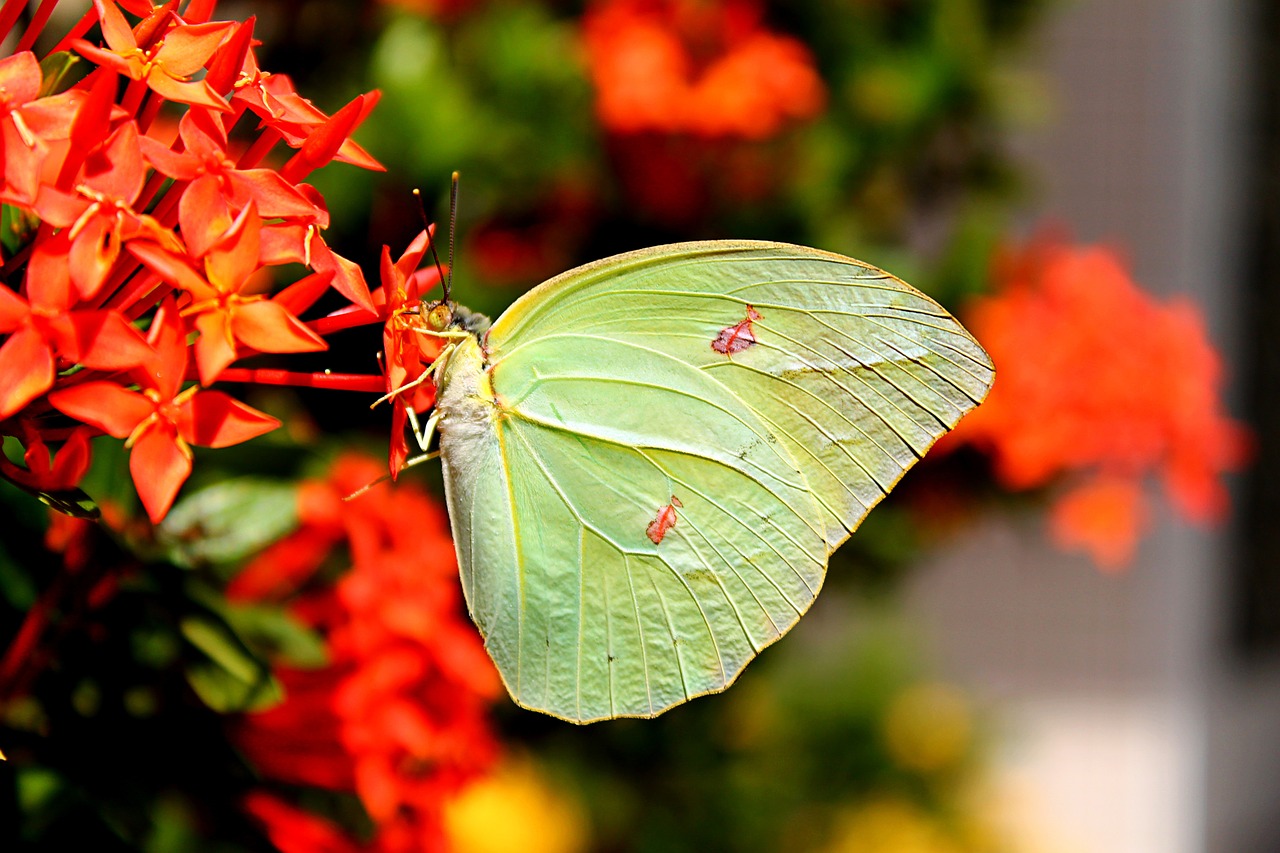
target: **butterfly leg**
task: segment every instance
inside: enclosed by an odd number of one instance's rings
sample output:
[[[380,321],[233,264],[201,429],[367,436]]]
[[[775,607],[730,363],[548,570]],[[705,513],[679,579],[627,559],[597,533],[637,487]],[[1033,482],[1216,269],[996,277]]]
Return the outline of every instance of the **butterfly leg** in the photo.
[[[425,429],[420,426],[416,412],[410,407],[406,407],[406,412],[420,450],[425,454],[428,450],[430,442],[436,430],[439,420],[439,413],[433,411],[425,423]]]
[[[439,457],[439,451],[427,452],[431,440],[434,435],[440,416],[434,412],[430,415],[424,425],[420,425],[417,414],[412,407],[406,407],[406,412],[417,443],[422,453],[407,460],[403,465],[401,471],[416,465]],[[349,501],[362,495],[374,486],[391,479],[391,474],[384,474],[343,498],[344,501]]]
[[[431,364],[417,377],[411,381],[387,393],[370,404],[371,409],[421,385],[442,369],[456,345],[451,343],[442,349],[440,353]]]

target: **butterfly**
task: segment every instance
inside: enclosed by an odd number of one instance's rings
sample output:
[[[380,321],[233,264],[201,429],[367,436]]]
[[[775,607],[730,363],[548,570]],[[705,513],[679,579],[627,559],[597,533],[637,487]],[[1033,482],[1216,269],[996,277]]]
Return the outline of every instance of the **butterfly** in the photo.
[[[447,299],[423,306],[427,326],[449,342],[433,368],[439,399],[425,433],[438,432],[448,508],[467,606],[513,700],[520,705],[578,723],[621,717],[651,717],[692,698],[725,690],[760,651],[784,635],[811,606],[824,580],[829,556],[931,445],[985,398],[995,375],[990,358],[973,337],[935,301],[883,270],[846,257],[790,244],[746,241],[709,241],[659,246],[587,264],[545,282],[517,299],[493,324]]]

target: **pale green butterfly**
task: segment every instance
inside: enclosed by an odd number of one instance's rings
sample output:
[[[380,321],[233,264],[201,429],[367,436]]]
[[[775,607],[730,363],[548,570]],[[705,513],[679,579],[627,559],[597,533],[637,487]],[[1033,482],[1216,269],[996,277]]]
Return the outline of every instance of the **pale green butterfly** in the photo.
[[[591,263],[549,280],[521,297],[491,325],[448,300],[424,306],[427,325],[450,342],[434,366],[439,401],[421,441],[438,428],[448,507],[466,602],[508,690],[517,704],[578,723],[620,717],[652,717],[693,697],[725,690],[758,652],[784,635],[809,608],[823,582],[829,556],[931,445],[985,398],[995,373],[986,351],[936,302],[888,273],[849,258],[795,245],[746,241],[710,241],[660,246]]]

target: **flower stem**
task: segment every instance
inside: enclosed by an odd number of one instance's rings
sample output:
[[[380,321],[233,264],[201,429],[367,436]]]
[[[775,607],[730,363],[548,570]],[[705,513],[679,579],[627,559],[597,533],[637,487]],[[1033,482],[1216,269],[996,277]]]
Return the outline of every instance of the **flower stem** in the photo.
[[[307,373],[270,369],[227,368],[219,374],[218,381],[282,386],[303,387],[371,393],[383,393],[386,389],[386,381],[382,376],[361,374],[317,373]]]
[[[248,169],[256,167],[269,151],[283,138],[281,134],[272,128],[267,128],[242,155],[236,165],[236,169]]]
[[[51,54],[69,50],[71,41],[82,37],[98,20],[97,10],[91,6],[67,34],[50,52]]]
[[[15,52],[20,52],[31,50],[48,21],[54,8],[59,0],[42,0],[23,36],[16,47]]]
[[[27,6],[26,0],[7,0],[2,8],[0,6],[0,40],[7,38],[22,12]]]

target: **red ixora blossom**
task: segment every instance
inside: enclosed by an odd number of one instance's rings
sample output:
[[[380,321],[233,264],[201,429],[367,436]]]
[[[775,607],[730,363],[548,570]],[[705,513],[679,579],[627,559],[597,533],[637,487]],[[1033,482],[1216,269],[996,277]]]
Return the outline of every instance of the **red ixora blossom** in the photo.
[[[776,134],[787,122],[814,117],[824,105],[826,91],[807,48],[799,40],[769,31],[763,26],[761,5],[751,0],[607,0],[589,7],[584,24],[590,71],[597,90],[596,108],[602,123],[610,131],[628,133],[645,131],[762,139]]]
[[[498,747],[486,711],[501,689],[497,674],[462,611],[454,552],[444,511],[421,490],[405,487],[377,489],[348,504],[341,498],[378,476],[379,465],[361,457],[339,459],[327,481],[305,484],[300,494],[301,529],[254,560],[230,585],[232,599],[285,602],[296,616],[318,628],[327,636],[330,664],[319,670],[277,670],[288,696],[280,706],[245,717],[236,738],[266,779],[356,793],[378,829],[369,845],[357,845],[332,825],[264,792],[252,796],[247,805],[282,851],[309,850],[306,839],[324,840],[321,849],[406,853],[443,848],[441,810],[448,797],[492,765]],[[333,586],[316,588],[315,575],[335,548],[346,545],[352,568]]]
[[[154,4],[148,0],[96,0],[55,48],[78,52],[88,73],[61,92],[47,89],[67,83],[44,78],[39,57],[25,48],[0,60],[0,197],[12,228],[0,273],[0,435],[18,438],[26,467],[5,458],[0,476],[36,492],[68,491],[88,469],[90,433],[104,433],[127,442],[133,479],[151,521],[162,519],[192,468],[191,444],[224,447],[273,429],[279,422],[207,387],[217,381],[263,381],[382,392],[384,377],[275,373],[267,379],[231,365],[252,355],[323,350],[327,343],[301,316],[329,289],[348,299],[363,323],[381,321],[360,268],[332,252],[321,237],[329,221],[323,197],[303,179],[332,160],[382,168],[349,138],[377,102],[377,93],[361,94],[330,117],[296,93],[288,78],[262,71],[254,57],[253,22],[213,22],[214,1]],[[42,3],[25,33],[9,32],[18,22],[17,3],[0,12],[0,38],[14,38],[21,48],[36,44],[54,3]],[[264,289],[274,279],[266,270],[296,261],[315,271],[274,294]],[[164,106],[179,110],[177,138],[151,127]],[[281,163],[269,158],[280,141],[296,150]],[[356,325],[347,317],[332,328]]]
[[[1161,303],[1137,287],[1114,252],[1099,246],[1075,247],[1044,240],[1007,259],[997,270],[997,294],[974,301],[965,314],[967,325],[990,352],[999,377],[987,401],[962,422],[949,441],[966,442],[991,453],[998,481],[1010,489],[1036,488],[1066,480],[1052,507],[1052,532],[1062,546],[1087,550],[1102,568],[1117,568],[1128,562],[1149,514],[1141,486],[1144,474],[1158,473],[1175,508],[1183,517],[1196,522],[1216,522],[1229,508],[1222,474],[1241,468],[1248,456],[1249,438],[1243,426],[1225,416],[1221,399],[1222,367],[1196,307],[1184,298]]]
[[[89,381],[51,392],[49,402],[58,410],[123,440],[131,451],[130,470],[141,500],[153,523],[164,517],[192,468],[191,444],[221,448],[242,442],[279,427],[279,421],[239,402],[219,391],[204,391],[194,384],[181,391],[188,360],[185,332],[171,300],[157,311],[148,340],[155,353],[130,374],[137,391],[110,380]]]

